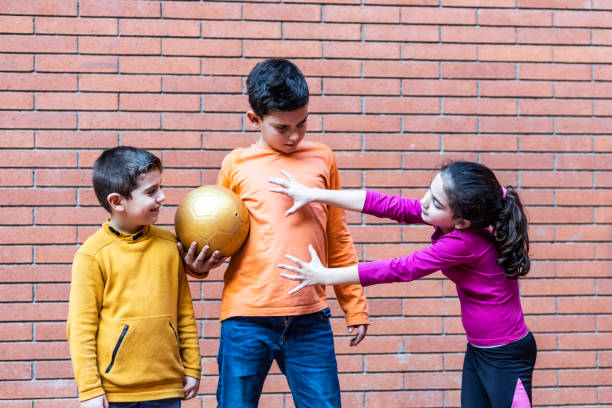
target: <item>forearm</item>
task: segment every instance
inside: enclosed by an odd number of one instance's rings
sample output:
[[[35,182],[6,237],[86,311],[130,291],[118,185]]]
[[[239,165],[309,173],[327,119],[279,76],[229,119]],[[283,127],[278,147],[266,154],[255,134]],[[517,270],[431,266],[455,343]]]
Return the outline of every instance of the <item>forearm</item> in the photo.
[[[356,284],[360,284],[360,282],[357,265],[352,265],[352,266],[337,268],[325,268],[325,273],[321,278],[325,285],[335,285]]]
[[[317,201],[329,205],[341,208],[347,210],[361,212],[364,206],[366,197],[366,190],[335,190],[321,189],[313,188],[312,193],[313,201]]]

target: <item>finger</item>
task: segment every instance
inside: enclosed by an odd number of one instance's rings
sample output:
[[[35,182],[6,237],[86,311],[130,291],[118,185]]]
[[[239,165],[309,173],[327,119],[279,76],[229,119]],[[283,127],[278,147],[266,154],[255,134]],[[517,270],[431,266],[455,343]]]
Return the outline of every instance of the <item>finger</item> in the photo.
[[[302,278],[301,277],[297,275],[284,273],[280,273],[280,277],[281,276],[288,279],[293,280],[302,280]]]
[[[300,269],[290,265],[283,264],[279,264],[278,267],[282,268],[295,273],[300,273],[301,271]]]
[[[290,209],[286,211],[285,215],[287,216],[292,214],[297,210],[297,206],[294,204]]]
[[[286,191],[285,189],[281,188],[269,188],[269,191],[280,193],[285,193]]]
[[[316,252],[311,244],[309,244],[308,249],[311,256],[311,260],[314,261],[314,260],[319,261],[319,258],[317,252]]]
[[[279,185],[285,187],[287,186],[287,184],[286,180],[278,178],[272,177],[267,180],[271,183]]]
[[[196,259],[195,254],[197,246],[197,242],[193,241],[190,246],[187,253],[187,258],[192,261]]]
[[[293,262],[297,265],[301,267],[303,266],[303,261],[291,255],[287,254],[286,253],[285,257]]]
[[[288,295],[292,295],[292,294],[297,292],[306,286],[305,285],[304,282],[288,292]]]
[[[293,181],[295,181],[291,174],[288,172],[282,169],[281,168],[281,172],[286,176],[288,180]]]
[[[198,256],[195,261],[196,264],[200,264],[204,262],[204,258],[205,258],[207,253],[209,249],[209,247],[208,245],[204,245],[204,246],[198,255]]]
[[[184,258],[187,252],[186,252],[181,243],[182,242],[177,242],[177,247],[179,251],[181,257]]]

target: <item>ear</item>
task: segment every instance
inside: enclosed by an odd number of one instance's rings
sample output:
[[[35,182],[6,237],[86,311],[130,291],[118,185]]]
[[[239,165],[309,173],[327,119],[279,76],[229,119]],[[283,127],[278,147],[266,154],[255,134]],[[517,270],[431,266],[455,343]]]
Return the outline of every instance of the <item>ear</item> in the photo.
[[[454,228],[459,230],[464,229],[466,229],[470,227],[471,223],[469,220],[461,219],[457,220],[456,220]]]
[[[123,196],[118,193],[112,193],[107,196],[107,201],[109,204],[112,210],[120,212],[125,210],[124,202],[123,200]]]
[[[246,116],[249,121],[253,126],[255,128],[259,130],[261,126],[262,120],[259,116],[252,111],[247,111]]]

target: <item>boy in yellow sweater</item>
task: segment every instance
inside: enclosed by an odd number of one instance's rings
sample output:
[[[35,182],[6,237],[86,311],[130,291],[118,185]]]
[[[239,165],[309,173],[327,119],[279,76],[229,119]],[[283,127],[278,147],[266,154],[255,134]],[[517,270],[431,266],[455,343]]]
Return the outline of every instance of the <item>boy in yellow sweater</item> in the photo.
[[[225,274],[221,306],[221,331],[218,357],[219,375],[217,398],[219,408],[256,408],[258,404],[264,381],[274,359],[287,378],[295,406],[301,408],[339,408],[341,401],[333,334],[330,324],[330,313],[324,285],[312,287],[293,296],[287,294],[292,287],[292,282],[282,278],[277,264],[284,262],[286,253],[298,253],[306,257],[308,244],[315,247],[324,265],[342,267],[356,264],[356,255],[342,210],[317,203],[303,208],[290,218],[283,215],[292,205],[291,199],[272,192],[267,179],[286,169],[307,186],[340,190],[339,176],[333,151],[325,144],[303,141],[307,126],[309,91],[304,76],[295,64],[285,59],[272,59],[261,62],[254,67],[246,81],[251,109],[246,115],[247,119],[260,133],[259,142],[248,147],[236,149],[224,158],[217,183],[235,192],[244,202],[250,213],[250,232],[245,244],[231,259]],[[358,285],[334,285],[335,295],[345,315],[349,332],[355,333],[349,344],[355,346],[367,335],[368,313],[363,288]],[[196,258],[193,243],[187,252],[181,250],[191,271],[201,278],[217,263],[218,252],[205,261],[206,246]]]
[[[153,225],[157,220],[165,197],[161,189],[162,165],[159,158],[145,150],[123,146],[105,150],[93,165],[93,186],[100,204],[110,213],[110,219],[79,248],[73,261],[67,332],[71,355],[82,408],[118,408],[122,407],[179,408],[183,399],[193,398],[198,391],[201,369],[198,336],[190,292],[182,260],[176,248],[176,238],[171,232]]]

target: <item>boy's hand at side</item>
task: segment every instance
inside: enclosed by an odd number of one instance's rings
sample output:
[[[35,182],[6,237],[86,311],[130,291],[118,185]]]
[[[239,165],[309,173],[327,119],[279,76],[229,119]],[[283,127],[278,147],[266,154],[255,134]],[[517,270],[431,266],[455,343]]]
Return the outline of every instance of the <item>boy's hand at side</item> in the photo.
[[[287,216],[293,213],[305,205],[309,204],[310,202],[314,200],[313,193],[313,189],[305,186],[299,183],[285,170],[280,171],[285,175],[287,179],[277,178],[273,177],[268,179],[269,182],[281,186],[277,188],[270,188],[270,191],[281,193],[286,195],[293,199],[294,205],[284,214]]]
[[[98,396],[81,402],[80,404],[81,408],[109,408],[109,403],[107,398],[105,394]]]
[[[358,345],[366,336],[368,328],[368,324],[360,324],[358,325],[350,326],[348,327],[348,331],[349,333],[353,333],[354,329],[357,328],[357,332],[354,338],[351,339],[350,344],[351,347]]]
[[[200,380],[193,377],[188,376],[184,376],[183,385],[184,383],[184,391],[185,395],[183,399],[188,400],[194,398],[197,394],[199,388]]]
[[[181,256],[183,259],[185,264],[191,271],[195,275],[203,278],[207,276],[210,270],[220,266],[225,261],[227,257],[218,258],[219,256],[219,251],[214,251],[208,259],[205,259],[207,253],[210,248],[206,244],[196,258],[196,251],[197,243],[193,241],[187,252],[183,247],[182,244],[178,241],[177,246]]]

